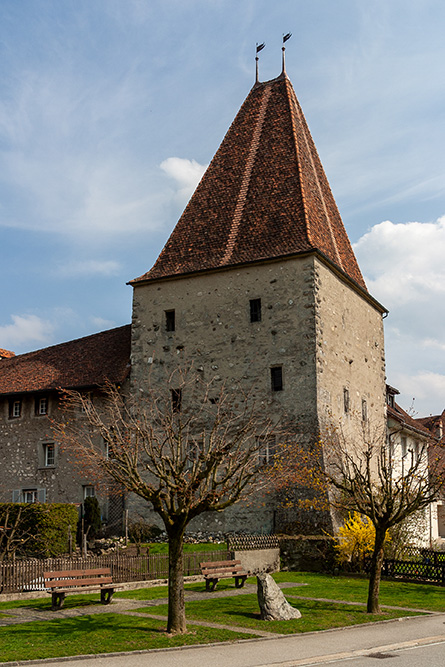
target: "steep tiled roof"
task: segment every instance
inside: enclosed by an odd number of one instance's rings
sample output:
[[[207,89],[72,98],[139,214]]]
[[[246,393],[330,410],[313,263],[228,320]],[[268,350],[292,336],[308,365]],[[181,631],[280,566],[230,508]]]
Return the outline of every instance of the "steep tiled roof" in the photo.
[[[0,359],[6,358],[10,358],[15,356],[15,353],[11,351],[4,349],[0,348]]]
[[[125,326],[10,358],[0,361],[0,395],[56,389],[60,387],[71,388],[90,387],[103,384],[107,380],[114,382],[123,382],[129,373],[130,353],[130,324]]]
[[[250,92],[153,268],[133,283],[281,257],[316,250],[322,253],[362,288],[366,288],[311,135],[289,79],[284,73],[276,79],[255,85]]]

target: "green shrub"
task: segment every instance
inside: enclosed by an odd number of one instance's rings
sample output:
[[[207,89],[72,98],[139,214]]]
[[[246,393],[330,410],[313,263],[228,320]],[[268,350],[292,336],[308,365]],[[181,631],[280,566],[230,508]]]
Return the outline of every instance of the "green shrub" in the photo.
[[[71,504],[11,503],[0,503],[0,517],[5,516],[8,511],[11,523],[20,513],[20,521],[16,531],[23,538],[23,545],[18,547],[16,554],[37,557],[55,557],[66,553],[68,549],[68,542],[69,526],[74,531],[78,518],[78,511],[76,506]]]
[[[149,542],[153,539],[157,538],[163,532],[162,529],[155,525],[148,524],[141,520],[141,521],[134,522],[129,525],[128,533],[130,541],[136,544],[140,544],[142,543]]]
[[[83,505],[84,515],[84,531],[87,535],[89,539],[94,539],[100,534],[102,525],[101,518],[100,509],[97,497],[93,496],[85,498]]]

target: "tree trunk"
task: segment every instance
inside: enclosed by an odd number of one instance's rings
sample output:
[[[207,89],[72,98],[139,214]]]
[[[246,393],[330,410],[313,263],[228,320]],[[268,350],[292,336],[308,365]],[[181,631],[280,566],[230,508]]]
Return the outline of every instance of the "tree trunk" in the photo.
[[[174,634],[181,634],[186,632],[185,602],[184,597],[183,560],[183,538],[184,530],[182,526],[178,528],[174,526],[168,531],[169,543],[169,568],[168,591],[168,617],[167,632]]]
[[[386,528],[376,527],[374,548],[371,561],[370,577],[369,582],[367,606],[367,613],[380,613],[379,598],[379,594],[381,575],[381,570],[383,562],[384,552],[384,543],[387,530]]]

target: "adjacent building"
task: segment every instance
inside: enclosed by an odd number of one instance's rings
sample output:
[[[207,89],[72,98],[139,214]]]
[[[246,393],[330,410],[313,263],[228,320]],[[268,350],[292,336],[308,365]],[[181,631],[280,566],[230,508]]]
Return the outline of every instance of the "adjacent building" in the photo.
[[[110,498],[102,496],[92,480],[86,476],[80,463],[70,458],[67,452],[61,451],[55,441],[51,427],[51,418],[57,417],[61,399],[60,388],[69,388],[94,394],[99,386],[108,381],[124,386],[128,380],[130,369],[130,325],[122,327],[33,352],[1,359],[0,364],[0,448],[2,464],[0,468],[0,502],[70,502],[80,504],[87,495],[98,495],[103,519],[120,531],[122,521],[123,507],[123,496]]]

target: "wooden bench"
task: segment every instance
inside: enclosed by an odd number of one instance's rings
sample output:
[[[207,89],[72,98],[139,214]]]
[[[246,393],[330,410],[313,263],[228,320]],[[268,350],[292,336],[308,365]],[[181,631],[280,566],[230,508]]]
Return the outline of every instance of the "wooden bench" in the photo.
[[[115,588],[112,583],[111,568],[97,568],[95,569],[72,570],[60,571],[50,571],[44,572],[44,577],[45,587],[52,596],[52,610],[55,611],[63,607],[66,593],[82,593],[93,590],[100,590],[100,603],[105,604],[110,604]]]
[[[219,579],[224,578],[228,578],[235,577],[235,588],[242,588],[248,575],[248,573],[244,571],[240,560],[230,560],[226,561],[213,561],[200,563],[201,572],[205,579],[206,585],[206,591],[214,591]]]

